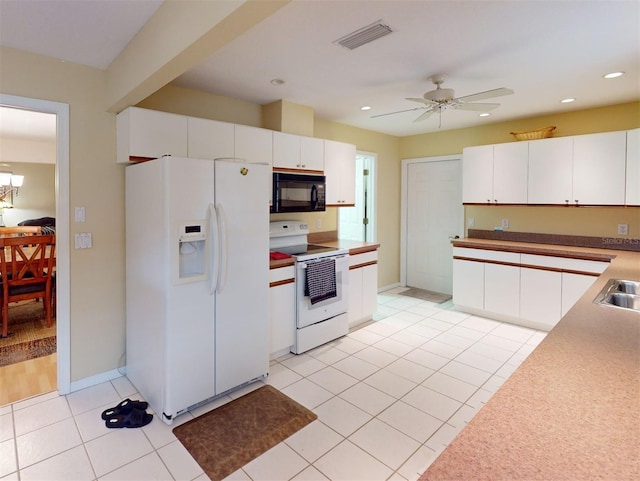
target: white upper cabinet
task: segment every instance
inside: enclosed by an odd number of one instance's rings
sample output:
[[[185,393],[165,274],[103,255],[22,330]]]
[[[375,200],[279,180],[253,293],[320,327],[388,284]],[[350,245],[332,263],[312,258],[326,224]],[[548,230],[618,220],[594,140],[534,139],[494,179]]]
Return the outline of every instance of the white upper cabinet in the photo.
[[[463,203],[523,204],[527,203],[528,142],[517,142],[464,148],[463,157]]]
[[[529,142],[529,204],[610,205],[624,205],[625,198],[626,133],[622,131],[538,140]]]
[[[249,126],[239,125],[235,124],[234,147],[234,157],[254,163],[265,163],[272,166],[273,154],[273,131]]]
[[[625,201],[626,205],[640,206],[640,129],[635,129],[627,132],[626,145],[626,197]]]
[[[538,140],[529,142],[528,203],[533,204],[562,204],[573,202],[572,189],[573,137],[560,137],[556,138]]]
[[[624,205],[625,199],[626,132],[622,131],[575,136],[573,152],[573,201],[578,204],[605,205]]]
[[[324,167],[326,179],[326,205],[339,206],[351,206],[355,205],[355,162],[356,150],[355,145],[339,142],[326,140],[325,144]]]
[[[302,168],[308,170],[312,170],[321,172],[324,171],[324,160],[325,140],[312,137],[301,137],[301,158]]]
[[[234,157],[234,124],[212,120],[190,117],[188,119],[188,156],[192,158],[212,159]]]
[[[276,168],[295,170],[315,171],[322,172],[324,169],[324,141],[320,139],[279,132],[273,132],[273,167]]]
[[[273,134],[273,168],[297,169],[301,169],[301,145],[300,136],[274,131]]]
[[[157,158],[167,154],[177,157],[184,157],[188,156],[187,145],[187,120],[186,116],[133,107],[129,107],[117,115],[116,123],[117,137],[117,163],[128,163],[132,160],[147,160]]]
[[[493,145],[488,145],[484,146],[477,146],[465,148],[463,152],[463,203],[484,203],[493,201]]]
[[[528,142],[516,142],[514,143],[506,143],[494,145],[493,159],[493,199],[495,203],[526,204],[528,199],[527,190],[528,150]]]

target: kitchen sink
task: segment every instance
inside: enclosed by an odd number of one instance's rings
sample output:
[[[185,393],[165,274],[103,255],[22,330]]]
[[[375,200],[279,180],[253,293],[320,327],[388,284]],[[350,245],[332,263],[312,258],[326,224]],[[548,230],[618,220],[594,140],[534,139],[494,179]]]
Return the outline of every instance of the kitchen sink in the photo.
[[[616,280],[616,291],[630,294],[639,295],[640,293],[640,282],[636,281],[620,280]]]
[[[594,303],[606,306],[628,309],[640,312],[640,282],[634,281],[614,279],[610,279],[594,300]]]

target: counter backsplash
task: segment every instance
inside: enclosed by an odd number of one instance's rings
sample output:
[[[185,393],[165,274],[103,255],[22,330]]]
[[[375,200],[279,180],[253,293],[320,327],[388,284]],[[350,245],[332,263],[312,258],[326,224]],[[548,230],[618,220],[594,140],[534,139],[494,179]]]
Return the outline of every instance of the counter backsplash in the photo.
[[[631,251],[640,252],[640,238],[605,237],[598,237],[552,234],[518,232],[500,231],[473,229],[468,229],[468,238],[523,242],[584,247]]]

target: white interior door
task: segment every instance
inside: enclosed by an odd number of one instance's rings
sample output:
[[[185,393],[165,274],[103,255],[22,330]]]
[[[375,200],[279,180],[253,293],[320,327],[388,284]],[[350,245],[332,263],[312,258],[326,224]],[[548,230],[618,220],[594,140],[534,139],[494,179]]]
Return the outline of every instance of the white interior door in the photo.
[[[375,242],[375,170],[376,158],[375,154],[358,152],[356,156],[355,203],[354,207],[342,207],[338,209],[338,217],[339,239]]]
[[[462,220],[463,216],[461,178],[461,160],[458,158],[435,161],[426,159],[406,163],[406,257],[406,285],[431,291],[449,294],[452,292],[452,253],[451,238],[462,233]]]

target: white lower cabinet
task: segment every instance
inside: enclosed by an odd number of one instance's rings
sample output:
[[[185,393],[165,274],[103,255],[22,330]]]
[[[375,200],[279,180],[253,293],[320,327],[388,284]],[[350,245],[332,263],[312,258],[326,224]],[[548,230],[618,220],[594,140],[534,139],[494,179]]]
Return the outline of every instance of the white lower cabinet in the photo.
[[[277,357],[290,351],[290,347],[294,345],[295,325],[295,268],[292,266],[287,266],[270,270],[270,287],[269,291],[270,309],[270,348],[269,350],[271,357]]]
[[[484,295],[484,309],[489,312],[499,314],[508,318],[516,319],[519,317],[520,301],[519,295],[520,281],[520,268],[515,266],[487,263],[485,264]]]
[[[595,281],[596,281],[597,277],[592,275],[588,275],[571,273],[562,273],[562,291],[561,314],[563,316],[569,311]]]
[[[458,306],[476,309],[484,309],[484,270],[485,264],[480,261],[473,261],[454,259],[453,264],[453,303]]]
[[[530,268],[521,268],[520,283],[520,318],[533,323],[540,323],[542,327],[550,329],[559,321],[563,314],[561,311],[562,297],[562,273],[553,271]]]
[[[351,327],[371,319],[377,308],[377,275],[378,271],[377,262],[377,251],[374,251],[350,256],[349,285],[349,305],[348,310],[349,326]]]
[[[453,247],[453,303],[464,311],[526,326],[550,331],[584,294],[597,278],[609,265],[607,261],[590,260],[533,254],[517,253],[461,247]]]

